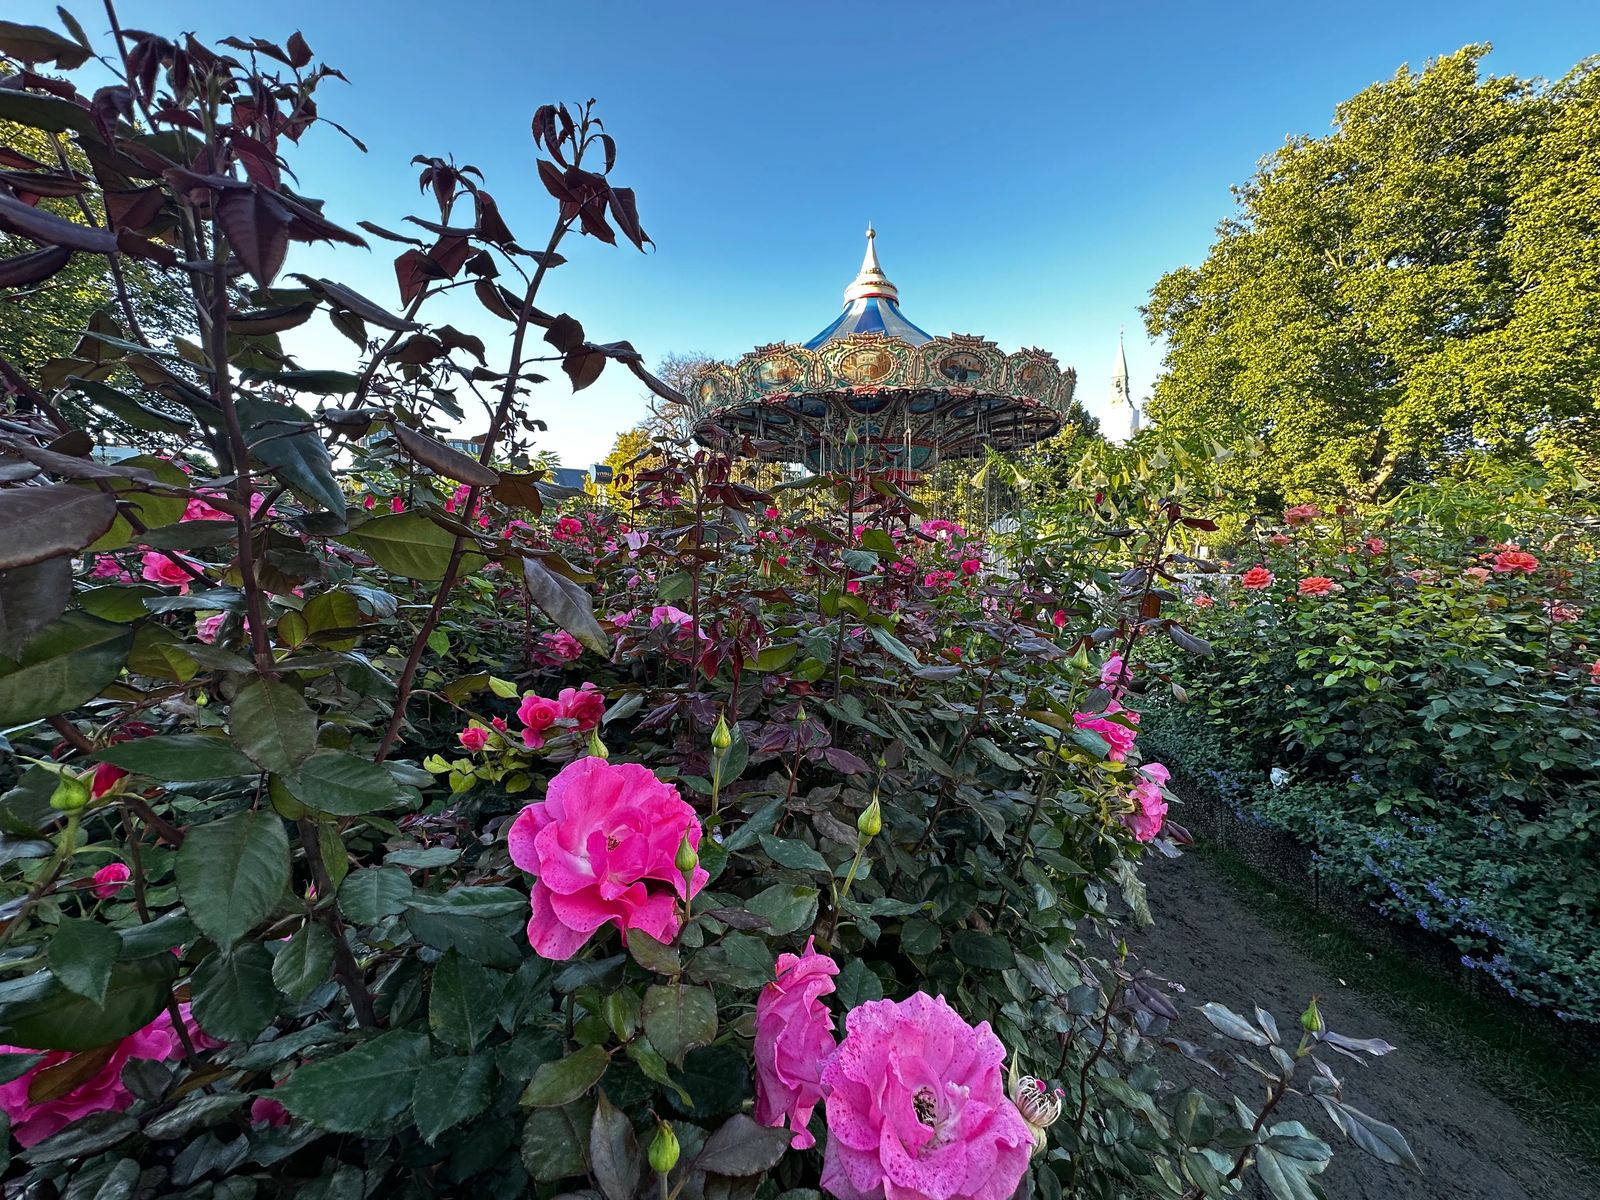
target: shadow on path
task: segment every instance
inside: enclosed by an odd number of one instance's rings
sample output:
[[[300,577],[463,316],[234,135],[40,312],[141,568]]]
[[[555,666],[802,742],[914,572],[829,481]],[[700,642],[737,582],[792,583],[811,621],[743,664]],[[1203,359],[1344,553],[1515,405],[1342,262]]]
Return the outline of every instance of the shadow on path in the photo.
[[[1586,1172],[1561,1157],[1559,1147],[1456,1065],[1449,1045],[1420,1043],[1377,997],[1362,993],[1359,979],[1340,979],[1266,924],[1232,892],[1232,883],[1199,854],[1175,860],[1147,858],[1142,870],[1158,925],[1127,939],[1146,969],[1184,984],[1183,1009],[1212,999],[1246,1014],[1257,1003],[1285,1022],[1294,1022],[1314,993],[1331,1028],[1352,1037],[1382,1037],[1399,1048],[1366,1068],[1335,1056],[1348,1103],[1402,1129],[1426,1173],[1423,1177],[1376,1162],[1335,1131],[1320,1110],[1306,1111],[1291,1101],[1284,1116],[1305,1120],[1334,1146],[1335,1160],[1320,1179],[1330,1200],[1600,1200],[1600,1190]],[[1203,1042],[1212,1032],[1202,1016],[1185,1014],[1179,1036]],[[1237,1078],[1233,1084],[1253,1107],[1261,1101],[1252,1079]],[[1175,1055],[1161,1060],[1165,1071],[1181,1075]]]

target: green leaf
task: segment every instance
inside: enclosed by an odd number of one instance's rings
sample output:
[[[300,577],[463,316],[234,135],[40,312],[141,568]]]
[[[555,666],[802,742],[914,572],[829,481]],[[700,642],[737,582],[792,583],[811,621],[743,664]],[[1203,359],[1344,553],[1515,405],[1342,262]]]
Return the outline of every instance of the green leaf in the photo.
[[[117,678],[133,645],[133,631],[125,626],[98,619],[83,613],[69,612],[34,635],[17,654],[0,658],[0,727],[24,724],[69,710],[94,697]]]
[[[1268,1037],[1248,1021],[1223,1005],[1215,1002],[1209,1002],[1201,1006],[1200,1011],[1217,1030],[1230,1039],[1247,1043],[1262,1048],[1270,1043]]]
[[[935,923],[924,918],[913,918],[902,925],[900,933],[902,947],[906,953],[920,956],[929,954],[936,950],[942,938],[940,927]]]
[[[72,387],[135,428],[154,433],[187,434],[192,430],[190,422],[158,411],[130,394],[103,382],[74,376],[68,381]]]
[[[1015,965],[1015,957],[1008,943],[992,935],[969,929],[959,929],[951,933],[950,939],[952,951],[956,958],[970,966],[986,970],[1000,971],[1009,969]]]
[[[176,959],[166,954],[129,961],[121,961],[113,965],[103,1004],[97,1004],[62,987],[52,974],[43,971],[0,984],[0,1043],[30,1049],[82,1051],[99,1048],[148,1025],[164,1008],[178,968]]]
[[[1360,1149],[1382,1162],[1421,1171],[1420,1167],[1403,1134],[1393,1127],[1343,1102],[1320,1097],[1324,1106]]]
[[[291,1000],[297,1003],[303,1002],[321,985],[329,980],[335,949],[333,936],[324,924],[310,920],[299,929],[279,951],[273,961],[271,973],[273,984]]]
[[[627,1116],[616,1108],[602,1091],[599,1095],[590,1133],[590,1170],[605,1200],[632,1200],[640,1182],[644,1163],[632,1125]]]
[[[494,885],[471,887],[457,887],[441,893],[419,893],[408,899],[408,907],[425,912],[486,918],[525,913],[529,904],[527,896],[511,888]]]
[[[176,878],[179,892],[194,923],[218,945],[229,946],[270,915],[283,896],[290,879],[289,842],[283,821],[273,811],[244,810],[208,824],[189,827],[177,857]]]
[[[493,1030],[508,976],[465,958],[451,949],[440,960],[433,971],[428,1014],[429,1028],[439,1041],[456,1048],[469,1051],[475,1050]]]
[[[33,1165],[87,1159],[113,1147],[138,1131],[138,1121],[126,1114],[115,1112],[95,1112],[77,1121],[59,1133],[35,1146],[19,1157]]]
[[[492,1098],[495,1078],[495,1058],[489,1053],[468,1056],[436,1059],[417,1077],[412,1100],[412,1113],[419,1132],[431,1146],[442,1132],[477,1116],[487,1108]]]
[[[252,457],[271,470],[276,477],[304,500],[319,504],[342,519],[346,511],[345,498],[334,473],[329,452],[316,432],[312,418],[297,406],[259,399],[242,392],[236,395],[236,404]]]
[[[198,967],[192,980],[194,1016],[204,1030],[221,1041],[250,1042],[269,1024],[277,1012],[280,996],[273,982],[274,961],[271,954],[259,943],[249,942],[211,954]]]
[[[34,564],[0,571],[0,655],[15,655],[40,631],[61,615],[72,597],[73,587],[71,557],[64,555]]]
[[[515,970],[522,961],[526,945],[525,938],[513,936],[521,933],[522,920],[493,919],[410,908],[406,912],[406,923],[415,937],[424,944],[442,951],[453,949],[473,961],[508,970]]]
[[[836,989],[841,1003],[848,1010],[864,1002],[881,999],[883,995],[881,979],[859,958],[852,958],[842,968],[836,980]]]
[[[132,925],[117,931],[120,945],[119,958],[129,960],[167,953],[173,948],[184,945],[197,937],[199,931],[182,908],[176,908],[150,922]]]
[[[44,485],[0,490],[0,528],[6,531],[5,541],[0,546],[0,571],[76,552],[102,536],[117,517],[117,498],[107,491],[92,491],[67,483],[48,483]]]
[[[48,947],[47,958],[51,971],[64,987],[98,1005],[104,1004],[112,970],[122,943],[113,929],[97,921],[63,916]]]
[[[558,1108],[567,1105],[589,1091],[600,1079],[609,1065],[609,1055],[600,1045],[589,1045],[559,1060],[542,1064],[535,1073],[521,1099],[522,1105],[543,1108]]]
[[[163,782],[180,781],[188,782],[218,780],[260,773],[259,769],[235,749],[227,739],[203,734],[175,734],[140,738],[96,750],[95,759]]]
[[[317,812],[345,816],[362,815],[403,804],[406,794],[382,765],[341,750],[323,749],[312,753],[293,774],[279,777],[284,788],[300,803]]]
[[[914,653],[901,641],[885,630],[877,626],[870,626],[869,631],[874,640],[885,650],[895,658],[913,667],[921,667],[921,663]]]
[[[457,536],[443,528],[422,512],[402,512],[365,521],[348,537],[388,572],[408,578],[427,581],[442,580]],[[474,572],[485,560],[481,555],[468,554],[463,557],[462,573]]]
[[[643,968],[654,973],[673,975],[681,970],[680,956],[676,947],[660,942],[639,930],[635,929],[630,932],[627,949],[634,959]]]
[[[212,1124],[215,1118],[231,1113],[251,1099],[248,1094],[232,1092],[214,1094],[202,1092],[192,1093],[174,1108],[151,1121],[144,1129],[145,1135],[155,1140],[166,1140],[183,1136],[196,1128]]]
[[[521,1161],[535,1181],[548,1182],[584,1173],[587,1168],[587,1151],[595,1101],[585,1098],[562,1107],[540,1108],[530,1114],[522,1132],[520,1149]]]
[[[528,592],[535,605],[588,649],[604,658],[610,655],[610,642],[593,614],[589,593],[572,581],[553,572],[539,558],[523,557],[523,575]]]
[[[300,1067],[271,1093],[292,1114],[322,1129],[342,1133],[375,1132],[407,1110],[420,1077],[431,1063],[431,1050],[427,1034],[395,1029],[343,1053]]]
[[[710,1044],[717,1032],[717,1009],[714,995],[709,988],[674,983],[663,985],[651,985],[645,992],[642,1009],[643,1026],[652,1045],[671,1063],[680,1065],[689,1050]]]
[[[769,934],[775,936],[791,933],[811,925],[816,919],[818,907],[818,893],[817,888],[791,884],[775,884],[749,900],[745,907],[751,912],[768,920],[770,924]]]
[[[229,710],[230,727],[239,750],[264,770],[281,775],[291,774],[316,748],[317,720],[299,691],[280,681],[257,678],[240,688]]]
[[[405,871],[397,867],[362,868],[351,873],[339,888],[338,895],[341,909],[348,919],[359,924],[374,924],[387,917],[397,915],[404,910],[406,901],[412,894],[412,885]]]
[[[765,852],[774,863],[787,868],[828,873],[830,869],[827,863],[815,849],[801,841],[782,839],[764,833],[759,840]]]
[[[709,1137],[694,1163],[694,1169],[710,1174],[743,1177],[758,1175],[773,1168],[788,1150],[792,1134],[784,1129],[769,1128],[758,1124],[747,1115],[741,1113],[733,1116]]]

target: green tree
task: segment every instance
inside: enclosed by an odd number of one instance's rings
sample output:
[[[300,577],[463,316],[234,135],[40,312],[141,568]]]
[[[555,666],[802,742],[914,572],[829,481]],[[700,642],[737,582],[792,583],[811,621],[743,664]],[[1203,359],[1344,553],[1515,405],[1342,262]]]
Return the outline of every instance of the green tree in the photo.
[[[1480,72],[1487,46],[1473,45],[1370,87],[1338,107],[1329,136],[1290,138],[1236,194],[1240,211],[1222,224],[1204,263],[1170,272],[1155,285],[1145,314],[1150,333],[1167,338],[1167,355],[1150,410],[1155,419],[1188,433],[1226,428],[1266,444],[1265,455],[1234,458],[1223,468],[1266,504],[1338,493],[1378,497],[1449,471],[1472,456],[1588,467],[1600,440],[1600,60],[1588,60],[1555,85]]]

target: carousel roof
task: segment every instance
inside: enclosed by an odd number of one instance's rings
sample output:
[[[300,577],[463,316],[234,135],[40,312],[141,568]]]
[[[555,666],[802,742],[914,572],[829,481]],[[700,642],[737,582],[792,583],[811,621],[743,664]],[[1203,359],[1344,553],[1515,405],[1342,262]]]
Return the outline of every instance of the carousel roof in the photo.
[[[1054,435],[1070,411],[1077,375],[1041,349],[1023,349],[1007,354],[981,336],[955,334],[933,337],[907,320],[899,310],[897,289],[884,274],[874,249],[875,234],[869,227],[863,267],[844,294],[845,310],[833,323],[808,342],[761,345],[732,363],[710,362],[700,369],[689,392],[697,441],[766,461],[801,462],[813,470],[826,470],[837,460],[840,443],[850,429],[858,435],[848,459],[857,467],[898,472],[906,480],[943,458],[979,457],[990,449],[1007,452]]]
[[[806,349],[815,350],[826,342],[862,333],[880,333],[914,345],[921,345],[932,340],[931,336],[905,318],[898,307],[898,291],[883,272],[875,252],[875,232],[869,223],[866,251],[860,272],[844,293],[844,311],[824,330],[803,344]]]

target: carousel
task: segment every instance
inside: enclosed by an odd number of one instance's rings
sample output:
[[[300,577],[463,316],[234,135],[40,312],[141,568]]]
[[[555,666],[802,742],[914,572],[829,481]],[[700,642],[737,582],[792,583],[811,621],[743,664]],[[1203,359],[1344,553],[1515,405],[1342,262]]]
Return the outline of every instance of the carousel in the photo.
[[[732,364],[710,363],[696,375],[691,392],[694,438],[703,445],[764,462],[801,464],[811,473],[865,473],[909,487],[943,461],[1012,452],[1055,435],[1068,418],[1077,374],[1040,349],[1024,349],[1008,354],[978,335],[932,336],[903,316],[897,290],[879,264],[870,226],[862,269],[844,293],[843,311],[817,335],[803,342],[781,342],[759,347]]]

